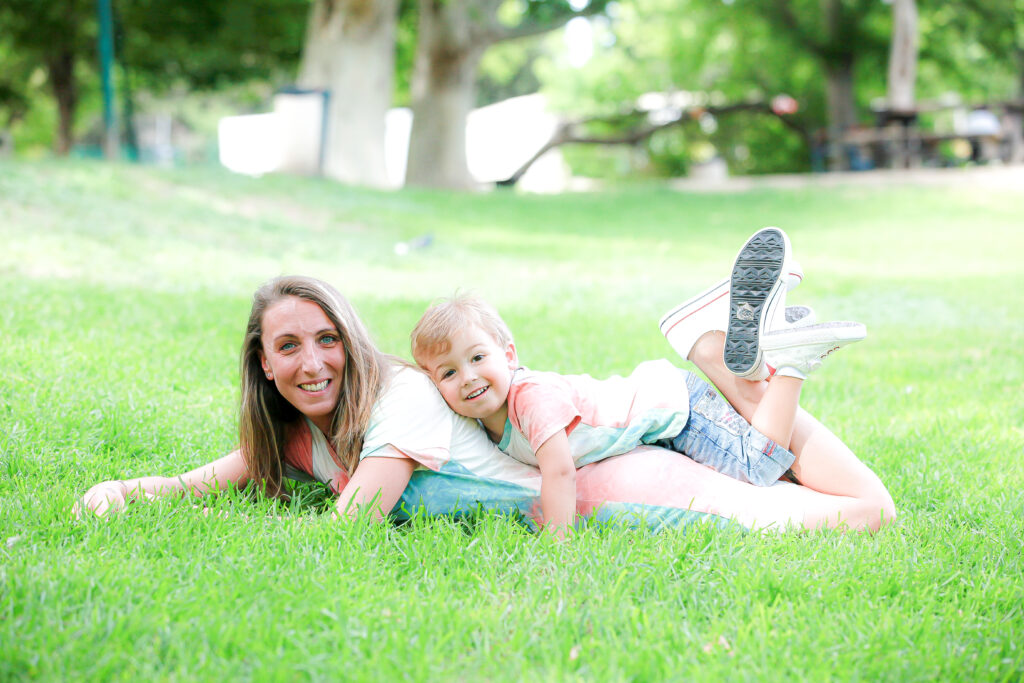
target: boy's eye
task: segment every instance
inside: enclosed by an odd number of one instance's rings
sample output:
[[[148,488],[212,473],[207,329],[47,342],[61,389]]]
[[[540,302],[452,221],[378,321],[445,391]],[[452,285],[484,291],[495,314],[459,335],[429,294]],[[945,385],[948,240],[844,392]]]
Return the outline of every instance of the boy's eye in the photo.
[[[441,377],[442,380],[454,376],[455,373],[453,369],[449,369],[442,372]]]
[[[481,361],[485,357],[484,354],[475,354],[472,358],[473,362],[477,362]]]

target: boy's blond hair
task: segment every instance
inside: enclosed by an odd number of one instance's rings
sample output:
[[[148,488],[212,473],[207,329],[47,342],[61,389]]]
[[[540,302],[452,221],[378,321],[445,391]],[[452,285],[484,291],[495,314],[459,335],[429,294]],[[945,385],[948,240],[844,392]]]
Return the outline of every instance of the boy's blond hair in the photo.
[[[452,297],[435,301],[422,316],[411,333],[412,355],[420,366],[424,366],[423,359],[447,352],[451,349],[451,337],[459,330],[475,325],[491,336],[499,346],[504,347],[513,341],[509,328],[494,308],[482,299],[474,295],[456,292]]]

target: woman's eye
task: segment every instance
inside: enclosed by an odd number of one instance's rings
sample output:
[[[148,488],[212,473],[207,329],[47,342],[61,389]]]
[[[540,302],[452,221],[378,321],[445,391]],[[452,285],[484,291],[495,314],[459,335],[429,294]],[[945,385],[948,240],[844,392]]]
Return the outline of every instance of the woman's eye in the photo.
[[[340,340],[334,335],[332,334],[328,334],[321,337],[320,342],[323,344],[331,344],[335,343]]]
[[[283,344],[282,345],[280,349],[282,351],[288,351],[296,347],[296,344],[293,342],[287,342]]]

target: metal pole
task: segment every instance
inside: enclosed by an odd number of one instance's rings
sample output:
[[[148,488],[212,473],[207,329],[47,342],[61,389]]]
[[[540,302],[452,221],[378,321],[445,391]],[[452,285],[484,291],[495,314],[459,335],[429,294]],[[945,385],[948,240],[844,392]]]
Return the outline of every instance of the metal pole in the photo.
[[[319,145],[318,166],[318,172],[320,176],[324,175],[327,139],[329,132],[330,121],[329,117],[330,113],[330,90],[326,88],[323,92],[323,99],[321,115],[321,124]]]
[[[115,115],[112,71],[114,58],[113,33],[113,24],[111,0],[97,0],[99,24],[99,47],[104,115],[104,141],[103,145],[104,155],[108,160],[114,160],[119,156],[118,139]]]

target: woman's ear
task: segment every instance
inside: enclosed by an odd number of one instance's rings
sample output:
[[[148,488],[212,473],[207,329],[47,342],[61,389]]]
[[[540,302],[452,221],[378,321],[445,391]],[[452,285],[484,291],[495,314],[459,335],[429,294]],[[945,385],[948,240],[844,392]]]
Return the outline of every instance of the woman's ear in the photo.
[[[263,370],[268,380],[273,380],[273,373],[271,368],[265,356],[264,352],[261,349],[259,352],[261,364]]]

